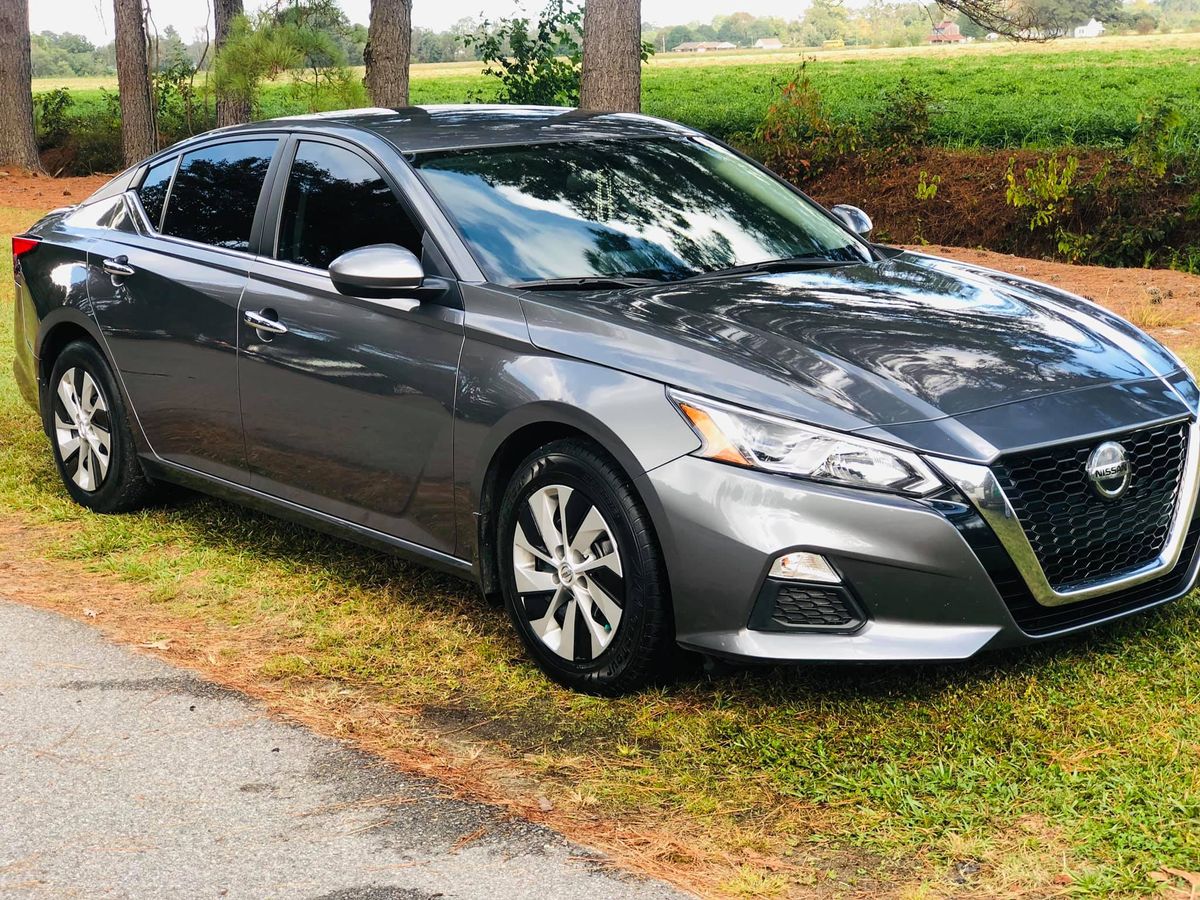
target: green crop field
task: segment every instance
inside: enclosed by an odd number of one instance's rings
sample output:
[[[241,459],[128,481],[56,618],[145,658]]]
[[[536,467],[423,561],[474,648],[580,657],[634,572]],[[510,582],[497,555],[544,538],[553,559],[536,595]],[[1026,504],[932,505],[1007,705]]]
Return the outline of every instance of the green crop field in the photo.
[[[932,95],[932,137],[936,143],[951,147],[1055,147],[1068,145],[1114,147],[1125,144],[1137,126],[1138,115],[1156,101],[1172,101],[1190,122],[1186,140],[1200,148],[1200,35],[1176,35],[1157,38],[1116,38],[1092,42],[1066,41],[1051,45],[865,50],[810,54],[809,71],[835,119],[864,123],[880,108],[882,93],[904,77]],[[740,50],[726,55],[659,55],[644,71],[644,111],[690,124],[725,138],[755,128],[781,85],[797,67],[802,53],[753,55]],[[413,103],[446,103],[488,98],[493,81],[478,74],[478,63],[456,63],[413,67],[412,94]],[[265,117],[307,111],[307,104],[288,83],[267,84],[262,93],[259,113]],[[102,100],[103,78],[60,82],[73,90],[77,112]],[[60,84],[46,80],[35,84],[35,92]]]

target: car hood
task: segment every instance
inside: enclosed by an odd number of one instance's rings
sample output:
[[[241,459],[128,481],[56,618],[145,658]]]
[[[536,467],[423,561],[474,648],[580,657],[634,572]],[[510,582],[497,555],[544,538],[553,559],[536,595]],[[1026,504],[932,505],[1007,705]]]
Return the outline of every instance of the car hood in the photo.
[[[935,420],[1067,392],[1152,381],[1179,368],[1158,344],[1122,320],[1084,299],[1012,276],[915,253],[904,253],[870,264],[659,285],[618,291],[527,293],[522,298],[533,342],[540,348],[614,367],[707,395],[842,430],[874,429]]]

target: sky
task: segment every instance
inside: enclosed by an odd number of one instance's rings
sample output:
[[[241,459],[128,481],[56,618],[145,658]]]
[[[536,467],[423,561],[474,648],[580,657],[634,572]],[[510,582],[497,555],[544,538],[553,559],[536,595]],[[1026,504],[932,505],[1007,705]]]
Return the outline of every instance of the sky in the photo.
[[[807,3],[802,0],[643,0],[643,20],[659,24],[707,22],[717,15],[743,10],[758,16],[778,16],[788,19],[798,18]],[[98,45],[112,41],[112,0],[30,0],[31,30],[36,33],[44,30],[82,34]],[[413,0],[413,25],[442,31],[461,18],[486,16],[494,18],[512,13],[516,7],[514,0],[439,0],[435,3],[424,0]],[[211,15],[209,0],[149,0],[154,21],[160,31],[172,24],[186,42],[195,39]],[[368,24],[370,0],[341,0],[341,4],[351,21]],[[259,5],[257,0],[246,0],[247,9],[254,9]],[[538,0],[524,0],[535,10],[542,5]]]

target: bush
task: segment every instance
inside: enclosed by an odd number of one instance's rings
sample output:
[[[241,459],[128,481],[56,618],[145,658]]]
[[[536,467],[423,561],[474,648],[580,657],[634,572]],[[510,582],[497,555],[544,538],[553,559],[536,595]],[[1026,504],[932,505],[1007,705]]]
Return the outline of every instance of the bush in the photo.
[[[873,146],[878,149],[905,154],[916,148],[925,146],[928,141],[930,130],[930,108],[931,96],[927,91],[915,86],[905,78],[901,78],[894,86],[884,91],[881,106],[870,125],[870,133]]]
[[[821,173],[825,168],[858,148],[862,136],[854,125],[836,123],[830,118],[821,95],[813,85],[807,71],[807,63],[802,63],[799,72],[781,89],[779,98],[769,107],[766,116],[754,132],[751,139],[752,147],[767,166],[786,179],[798,183]]]
[[[500,80],[494,100],[498,103],[577,106],[580,96],[582,11],[566,0],[551,0],[539,15],[536,24],[523,17],[503,18],[494,23],[485,20],[476,32],[461,37],[465,46],[473,49],[486,65],[483,75]],[[476,102],[483,98],[476,92],[471,99]]]

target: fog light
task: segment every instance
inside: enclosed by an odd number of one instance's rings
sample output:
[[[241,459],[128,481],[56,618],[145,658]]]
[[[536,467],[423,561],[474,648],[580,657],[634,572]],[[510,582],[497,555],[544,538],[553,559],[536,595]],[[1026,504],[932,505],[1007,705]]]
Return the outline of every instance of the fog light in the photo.
[[[802,581],[826,583],[839,583],[841,579],[826,559],[822,555],[806,552],[791,552],[780,556],[775,560],[768,577]]]

